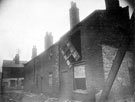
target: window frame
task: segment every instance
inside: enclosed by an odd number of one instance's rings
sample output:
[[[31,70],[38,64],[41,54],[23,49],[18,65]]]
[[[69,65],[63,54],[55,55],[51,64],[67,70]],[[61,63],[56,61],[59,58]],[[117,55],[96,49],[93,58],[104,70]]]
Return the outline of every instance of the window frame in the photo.
[[[73,90],[75,90],[73,91],[80,90],[86,91],[87,90],[86,83],[86,68],[84,63],[76,63],[78,64],[74,64],[73,67]],[[84,75],[85,73],[84,77],[76,78],[75,75],[75,68],[80,67],[78,66],[83,66],[84,68]],[[75,78],[76,79],[83,79],[84,78],[85,82],[84,86],[85,84],[85,89],[82,88],[81,90],[80,88],[78,89],[76,85],[77,85]]]

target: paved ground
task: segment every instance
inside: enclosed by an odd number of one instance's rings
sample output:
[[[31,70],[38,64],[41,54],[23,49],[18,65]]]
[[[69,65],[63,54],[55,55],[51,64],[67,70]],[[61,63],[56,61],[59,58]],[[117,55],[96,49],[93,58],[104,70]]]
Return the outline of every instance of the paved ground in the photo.
[[[45,100],[48,100],[48,97],[43,95],[44,94],[38,94],[40,95],[29,93],[24,93],[24,95],[22,99],[22,102],[45,102]]]
[[[1,95],[0,96],[0,102],[58,102],[58,99],[56,98],[51,98],[42,94],[37,94],[25,92],[17,91],[13,91],[15,92],[9,92],[5,94]],[[113,101],[108,101],[111,102],[135,102],[132,97],[130,99],[129,97],[123,100],[124,99],[122,99],[115,101],[117,100]],[[65,101],[63,102],[79,102],[81,101],[71,100],[67,100]]]
[[[8,92],[2,95],[0,95],[0,102],[58,102],[58,99],[56,98],[50,98],[42,94],[37,94],[22,92],[17,91],[13,92]]]

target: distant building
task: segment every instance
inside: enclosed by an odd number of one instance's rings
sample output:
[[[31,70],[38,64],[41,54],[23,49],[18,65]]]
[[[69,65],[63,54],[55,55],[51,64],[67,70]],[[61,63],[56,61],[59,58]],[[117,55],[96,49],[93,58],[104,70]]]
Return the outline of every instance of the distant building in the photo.
[[[37,50],[36,46],[33,46],[32,51],[32,59],[36,57],[37,55]]]
[[[2,92],[2,72],[0,72],[0,95]]]
[[[45,42],[44,47],[46,51],[53,43],[53,37],[51,32],[46,32],[46,34],[44,40],[44,44]]]
[[[132,88],[131,87],[135,88],[135,82],[133,79],[135,76],[133,61],[133,53],[134,55],[133,46],[133,34],[129,31],[131,30],[130,25],[131,25],[129,16],[128,7],[123,8],[118,5],[118,0],[106,0],[106,10],[96,10],[82,21],[78,23],[78,19],[76,25],[61,38],[60,41],[50,47],[45,51],[30,61],[25,65],[25,76],[24,87],[25,91],[29,91],[37,93],[43,93],[53,97],[59,97],[59,101],[62,102],[68,99],[77,100],[85,102],[95,102],[96,93],[103,89],[104,86],[112,65],[117,52],[120,47],[125,44],[126,41],[123,40],[123,38],[127,38],[131,41],[130,46],[127,50],[126,54],[124,58],[119,71],[113,85],[110,93],[108,97],[110,99],[118,99],[129,95]],[[75,3],[72,3],[71,6],[76,7]]]
[[[24,63],[25,65],[26,61],[20,61],[19,58],[19,54],[16,54],[15,58],[12,60],[3,60],[2,71],[2,87],[3,91],[14,89],[21,89],[23,88],[24,74]]]

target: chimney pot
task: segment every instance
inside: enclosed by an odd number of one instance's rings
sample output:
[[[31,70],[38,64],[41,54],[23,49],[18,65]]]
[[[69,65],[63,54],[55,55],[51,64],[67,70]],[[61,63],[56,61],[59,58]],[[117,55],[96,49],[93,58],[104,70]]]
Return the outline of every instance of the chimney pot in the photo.
[[[44,39],[44,47],[46,51],[53,43],[53,39],[52,32],[47,32]]]
[[[16,54],[14,59],[15,63],[15,64],[19,64],[20,60],[19,62],[19,54]]]
[[[106,8],[107,10],[118,9],[119,7],[119,0],[105,0]]]
[[[76,3],[72,1],[71,3],[71,7],[69,11],[70,13],[70,28],[72,28],[77,24],[80,22],[79,15],[79,10],[76,5]]]
[[[36,57],[37,55],[37,49],[35,45],[34,45],[32,49],[32,59]]]

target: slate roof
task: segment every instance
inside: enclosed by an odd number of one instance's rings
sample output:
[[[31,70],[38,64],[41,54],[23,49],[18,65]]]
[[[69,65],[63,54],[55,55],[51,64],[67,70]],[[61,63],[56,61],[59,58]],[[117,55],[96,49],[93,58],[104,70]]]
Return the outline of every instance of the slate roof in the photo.
[[[20,68],[25,66],[23,65],[27,62],[25,61],[20,61],[20,63],[18,64],[15,63],[15,61],[9,60],[3,60],[3,66],[1,67],[19,67],[17,68],[21,67]]]

